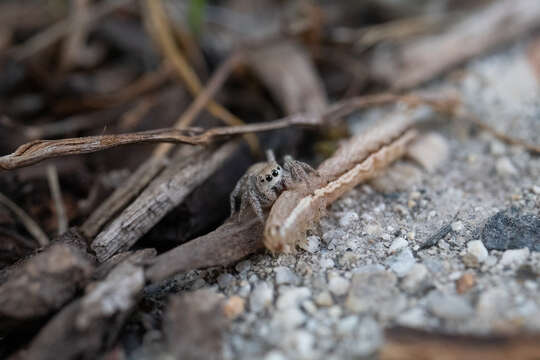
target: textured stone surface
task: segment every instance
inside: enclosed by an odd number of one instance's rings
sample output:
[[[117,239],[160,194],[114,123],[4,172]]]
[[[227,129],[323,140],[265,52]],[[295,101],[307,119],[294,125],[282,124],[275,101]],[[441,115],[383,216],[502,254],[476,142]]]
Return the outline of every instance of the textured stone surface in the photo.
[[[488,249],[506,250],[507,249],[517,249],[526,247],[534,251],[540,251],[540,217],[530,214],[523,214],[514,208],[502,211],[489,218],[482,232],[482,240]]]

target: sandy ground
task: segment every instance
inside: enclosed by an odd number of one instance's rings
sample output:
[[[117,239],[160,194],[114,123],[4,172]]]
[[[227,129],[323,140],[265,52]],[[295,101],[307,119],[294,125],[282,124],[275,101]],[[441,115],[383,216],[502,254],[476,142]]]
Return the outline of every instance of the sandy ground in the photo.
[[[225,357],[229,359],[344,359],[375,356],[384,343],[384,329],[397,325],[457,334],[492,334],[540,331],[540,238],[540,157],[532,155],[520,146],[509,146],[485,132],[455,123],[434,128],[443,145],[433,151],[448,149],[447,158],[433,160],[437,168],[430,172],[411,161],[401,160],[380,180],[357,187],[330,207],[328,214],[297,254],[274,257],[268,254],[255,255],[229,268],[192,272],[175,278],[175,286],[182,290],[208,288],[238,300],[239,314],[226,336]],[[512,136],[520,136],[528,141],[540,143],[540,93],[535,75],[525,56],[527,47],[526,42],[500,54],[494,54],[467,65],[461,73],[445,82],[461,92],[468,106],[481,118]],[[519,249],[499,250],[485,248],[494,226],[496,235],[503,231],[514,232],[530,246]],[[531,231],[523,233],[519,228],[499,229],[494,215],[512,217]],[[350,126],[354,131],[363,120],[381,116],[381,109],[352,117]],[[437,243],[425,249],[421,247],[430,239]]]

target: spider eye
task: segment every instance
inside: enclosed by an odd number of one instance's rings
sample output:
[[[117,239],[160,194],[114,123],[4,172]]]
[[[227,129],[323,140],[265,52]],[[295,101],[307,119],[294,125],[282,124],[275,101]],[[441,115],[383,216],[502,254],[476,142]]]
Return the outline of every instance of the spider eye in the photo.
[[[264,178],[260,178],[262,179],[259,181],[264,182],[265,181]]]
[[[272,172],[272,174],[275,178],[276,177],[280,174],[279,173],[278,171],[274,169]]]
[[[269,183],[272,179],[272,176],[268,175],[267,174],[266,179]]]

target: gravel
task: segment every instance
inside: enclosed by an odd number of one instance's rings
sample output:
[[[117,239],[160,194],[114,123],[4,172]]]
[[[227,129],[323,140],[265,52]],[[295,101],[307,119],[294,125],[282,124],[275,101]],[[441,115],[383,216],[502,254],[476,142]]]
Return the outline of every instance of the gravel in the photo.
[[[487,260],[489,254],[482,241],[478,240],[474,240],[467,243],[467,249],[466,253],[463,257],[463,262],[468,266],[472,267],[476,267]]]
[[[238,298],[231,305],[234,321],[227,333],[224,353],[226,359],[352,359],[374,355],[384,344],[384,330],[396,326],[406,326],[441,333],[482,335],[540,331],[540,157],[531,155],[519,146],[506,144],[483,131],[467,132],[451,121],[437,127],[437,146],[446,141],[448,154],[442,163],[430,162],[430,172],[409,160],[400,161],[385,175],[373,182],[356,187],[330,207],[326,215],[294,255],[257,254],[231,267],[190,273],[176,279],[179,287],[187,290],[204,283],[229,297],[236,296],[245,300],[245,309]],[[510,51],[466,64],[462,78],[454,80],[456,88],[464,94],[464,101],[483,119],[501,127],[507,134],[531,141],[539,140],[540,89],[526,67],[524,45]],[[350,120],[360,132],[364,121],[383,116],[385,111],[378,109],[353,116]],[[526,92],[515,90],[516,86],[525,86]]]

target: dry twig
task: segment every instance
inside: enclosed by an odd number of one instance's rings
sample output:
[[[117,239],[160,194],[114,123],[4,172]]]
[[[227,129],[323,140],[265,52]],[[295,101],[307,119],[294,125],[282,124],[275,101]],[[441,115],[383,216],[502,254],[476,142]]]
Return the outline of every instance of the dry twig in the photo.
[[[437,359],[442,360],[461,359],[465,360],[488,359],[498,360],[511,359],[536,360],[540,358],[540,348],[539,343],[540,339],[537,335],[517,334],[513,336],[472,336],[448,335],[407,328],[395,328],[387,331],[384,337],[388,339],[379,354],[381,360],[422,360]]]
[[[58,222],[58,235],[60,235],[67,231],[68,227],[68,221],[62,197],[58,176],[58,173],[54,165],[48,165],[47,168],[47,176],[50,190],[55,206],[56,214]]]
[[[412,88],[471,58],[482,54],[496,46],[507,42],[538,27],[540,23],[540,3],[535,0],[504,0],[494,2],[482,9],[469,14],[461,20],[439,34],[425,36],[395,49],[377,54],[373,60],[373,73],[381,80],[395,89],[403,89]]]
[[[165,56],[170,62],[180,77],[185,83],[189,91],[195,96],[200,95],[203,89],[201,82],[196,74],[189,65],[187,61],[175,43],[174,37],[168,24],[168,20],[162,4],[160,0],[146,0],[148,22],[152,29],[151,34],[159,45],[160,44]],[[226,124],[231,125],[241,125],[245,123],[219,104],[212,100],[207,101],[207,108],[210,113],[221,120]],[[254,152],[260,152],[260,148],[257,138],[253,135],[247,135],[246,140]],[[176,128],[183,126],[179,122]]]
[[[520,139],[512,137],[493,127],[486,123],[476,116],[470,113],[466,113],[461,115],[464,120],[472,123],[477,126],[481,129],[491,134],[500,140],[508,144],[513,145],[518,145],[524,147],[528,152],[536,154],[540,154],[540,146],[538,145],[532,144]]]
[[[45,246],[49,243],[49,239],[45,233],[35,221],[21,208],[0,192],[0,203],[10,210],[16,215],[27,230],[37,241],[41,246]]]
[[[0,169],[8,170],[33,164],[48,159],[61,156],[90,153],[128,144],[151,142],[159,142],[182,143],[193,145],[206,145],[212,142],[235,135],[257,132],[275,130],[295,126],[317,126],[330,124],[359,109],[398,101],[402,101],[409,105],[427,104],[436,108],[440,111],[451,111],[456,104],[455,99],[450,98],[437,100],[415,95],[406,95],[382,94],[348,99],[330,106],[323,114],[311,114],[307,113],[294,115],[275,121],[246,125],[214,128],[205,131],[199,128],[166,129],[115,135],[107,135],[56,140],[38,140],[20,146],[14,153],[0,157]],[[202,106],[206,96],[204,91],[201,95],[201,101],[195,101],[178,121],[186,124]],[[155,150],[153,158],[162,158],[171,148],[173,144],[164,144]]]
[[[146,272],[147,279],[152,282],[157,282],[180,272],[209,267],[228,265],[264,248],[262,240],[263,224],[253,215],[250,219],[246,218],[245,221],[239,222],[235,219],[229,219],[214,231],[179,246],[155,258],[153,264]]]
[[[219,167],[236,150],[238,143],[227,143],[217,150],[211,149],[203,149],[187,156],[181,151],[172,161],[170,166],[160,175],[110,224],[97,236],[91,245],[101,263],[120,251],[128,249],[166,215],[169,211],[180,203],[194,188],[198,186],[216,171]]]

